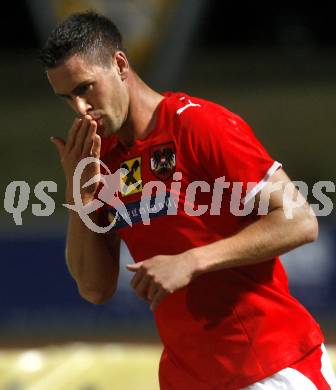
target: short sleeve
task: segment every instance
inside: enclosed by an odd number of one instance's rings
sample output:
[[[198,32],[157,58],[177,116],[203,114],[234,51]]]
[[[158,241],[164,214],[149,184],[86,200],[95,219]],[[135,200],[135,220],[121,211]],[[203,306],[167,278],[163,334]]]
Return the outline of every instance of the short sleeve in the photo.
[[[208,177],[213,180],[225,176],[225,180],[231,184],[235,182],[242,182],[242,194],[244,194],[243,203],[247,203],[251,199],[261,190],[267,182],[269,178],[281,165],[270,156],[256,137],[248,124],[238,116],[219,106],[215,105],[215,108],[204,107],[200,107],[189,120],[192,127],[191,134],[191,141],[195,156],[198,160]]]

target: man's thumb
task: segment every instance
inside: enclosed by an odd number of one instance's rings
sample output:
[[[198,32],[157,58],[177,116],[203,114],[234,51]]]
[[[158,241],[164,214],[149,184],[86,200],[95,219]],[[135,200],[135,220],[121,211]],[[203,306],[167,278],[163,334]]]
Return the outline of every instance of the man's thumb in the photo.
[[[127,264],[126,267],[129,271],[135,272],[139,269],[142,264],[142,262],[138,262],[138,263],[131,264]]]
[[[56,137],[52,137],[54,136],[50,137],[50,141],[56,146],[60,159],[62,157],[63,151],[65,147],[65,141],[63,139]]]

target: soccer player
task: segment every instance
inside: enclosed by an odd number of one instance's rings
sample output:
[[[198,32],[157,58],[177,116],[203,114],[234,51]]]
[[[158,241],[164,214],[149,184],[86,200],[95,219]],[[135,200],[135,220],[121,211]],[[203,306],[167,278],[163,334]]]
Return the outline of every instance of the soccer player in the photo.
[[[53,136],[66,177],[66,202],[74,204],[74,171],[84,157],[96,157],[96,161],[85,168],[82,175],[82,185],[102,172],[99,158],[111,172],[120,172],[118,198],[127,211],[123,215],[116,206],[114,193],[104,207],[89,215],[96,225],[113,224],[113,230],[103,235],[90,230],[77,212],[70,210],[66,250],[67,265],[82,297],[95,304],[105,303],[117,289],[120,238],[125,241],[136,263],[127,267],[134,274],[131,284],[137,294],[147,300],[153,311],[164,348],[160,362],[159,377],[161,390],[296,389],[334,389],[333,374],[323,343],[324,339],[319,326],[303,306],[290,295],[284,270],[278,256],[296,247],[315,240],[318,233],[317,221],[309,206],[295,188],[278,162],[274,161],[255,137],[250,127],[238,116],[217,104],[181,93],[158,93],[145,84],[131,67],[124,50],[120,33],[110,20],[92,12],[72,15],[54,29],[40,55],[55,93],[65,99],[78,115],[69,131],[67,141]],[[89,206],[105,187],[94,183],[79,189],[83,204]],[[292,193],[296,206],[291,208],[290,219],[285,209],[284,194]],[[260,205],[268,210],[259,216]],[[242,213],[250,204],[252,213]]]

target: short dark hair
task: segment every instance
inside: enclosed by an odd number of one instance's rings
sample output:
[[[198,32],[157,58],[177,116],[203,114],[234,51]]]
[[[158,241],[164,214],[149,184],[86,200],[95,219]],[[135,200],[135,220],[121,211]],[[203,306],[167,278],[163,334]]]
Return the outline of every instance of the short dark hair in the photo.
[[[45,45],[40,51],[39,58],[47,69],[53,68],[64,62],[75,53],[89,58],[103,65],[108,64],[111,57],[117,50],[123,50],[122,37],[120,32],[113,22],[106,17],[91,11],[79,13],[74,13],[68,17],[53,30],[47,40]]]

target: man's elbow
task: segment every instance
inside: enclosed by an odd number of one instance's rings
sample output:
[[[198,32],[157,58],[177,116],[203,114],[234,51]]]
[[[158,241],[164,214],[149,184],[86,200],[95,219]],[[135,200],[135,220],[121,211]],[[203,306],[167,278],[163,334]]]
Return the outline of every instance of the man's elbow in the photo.
[[[105,291],[96,289],[79,289],[79,293],[82,298],[91,303],[95,305],[101,305],[106,303],[111,299],[114,294],[117,288],[113,288]]]

